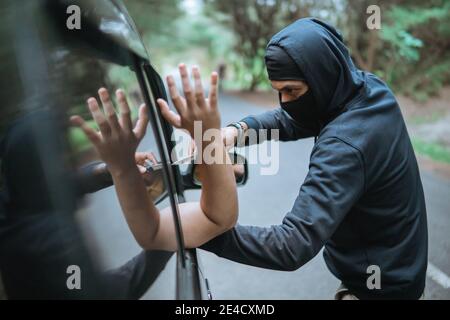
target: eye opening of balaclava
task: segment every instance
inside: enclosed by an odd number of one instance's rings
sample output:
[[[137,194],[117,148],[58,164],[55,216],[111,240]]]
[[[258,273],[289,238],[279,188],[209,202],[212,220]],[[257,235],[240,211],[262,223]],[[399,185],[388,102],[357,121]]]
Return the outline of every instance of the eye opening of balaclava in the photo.
[[[267,47],[265,59],[269,79],[275,81],[285,81],[290,80],[307,82],[303,72],[291,57],[287,54],[285,50],[279,46],[275,45],[271,45]],[[318,127],[318,107],[313,95],[311,88],[309,87],[307,92],[295,100],[286,102],[282,102],[280,92],[279,95],[279,100],[281,108],[288,113],[290,117],[305,127],[309,128],[314,131],[314,134],[317,135],[319,130]]]

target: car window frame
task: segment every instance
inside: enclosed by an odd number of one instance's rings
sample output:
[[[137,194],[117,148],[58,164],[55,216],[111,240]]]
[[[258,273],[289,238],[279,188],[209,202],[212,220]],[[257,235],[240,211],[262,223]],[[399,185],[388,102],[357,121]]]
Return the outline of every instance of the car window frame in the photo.
[[[185,249],[184,242],[180,242],[184,250],[178,250],[177,254],[176,273],[176,300],[189,300],[210,299],[211,297],[207,280],[203,276],[199,266],[198,258],[196,249]],[[144,101],[150,106],[152,114],[155,114],[149,118],[156,120],[161,131],[159,136],[166,147],[167,155],[175,148],[175,141],[172,139],[173,127],[161,116],[160,109],[156,107],[156,99],[161,98],[167,100],[167,94],[161,78],[157,71],[152,66],[148,60],[141,63],[142,70],[146,81],[142,81],[142,86],[143,95],[148,97],[148,101]],[[172,160],[168,157],[163,169],[173,176],[173,181],[175,185],[173,189],[176,193],[176,205],[185,202],[183,178],[181,174],[179,165],[172,165]],[[173,216],[181,226],[179,213]],[[181,233],[178,235],[184,240],[182,228],[176,231]],[[172,194],[169,189],[169,196]],[[135,58],[139,61],[139,57]]]
[[[161,117],[159,109],[155,104],[155,98],[167,98],[164,87],[158,74],[150,64],[148,57],[139,56],[131,49],[108,41],[109,50],[113,45],[120,49],[120,54],[133,57],[129,64],[123,64],[119,62],[128,63],[127,60],[114,61],[110,60],[111,56],[105,56],[103,60],[116,64],[131,67],[140,86],[140,91],[147,105],[152,116],[150,121],[155,134],[156,143],[161,147],[160,156],[165,155],[162,159],[164,174],[167,178],[166,184],[176,227],[178,225],[176,236],[178,240],[176,275],[176,299],[203,299],[202,281],[199,273],[196,250],[185,248],[179,213],[178,203],[185,202],[183,185],[179,167],[171,165],[168,150],[172,150],[174,144],[171,139],[172,127]],[[32,44],[19,42],[20,52],[29,53],[20,58],[25,61],[22,66],[24,70],[23,74],[28,77],[33,76],[24,80],[26,87],[33,86],[47,90],[48,81],[32,81],[39,75],[48,75],[48,70],[44,68],[46,59],[43,50],[40,45],[41,37],[33,37],[34,41]],[[76,210],[73,190],[68,190],[59,186],[52,198],[56,205],[61,208],[63,212],[67,212],[67,217]],[[55,168],[62,166],[62,162],[49,167],[46,171],[52,174],[56,172]],[[20,31],[33,32],[33,27],[26,30],[25,25],[17,32],[17,36],[21,36]],[[42,133],[38,132],[39,143],[45,144],[46,140]],[[23,50],[31,46],[40,50]],[[44,154],[46,159],[51,158],[52,154]],[[35,59],[28,59],[31,51]],[[132,19],[127,12],[123,10],[123,14]],[[104,47],[95,49],[102,51],[108,50]],[[36,56],[42,59],[37,59],[38,63],[34,63]],[[50,182],[53,187],[59,183]],[[90,48],[92,44],[90,42],[87,47]],[[38,67],[43,68],[34,72]],[[54,161],[44,161],[50,163]],[[65,201],[68,197],[70,201]],[[56,180],[51,176],[52,180]]]

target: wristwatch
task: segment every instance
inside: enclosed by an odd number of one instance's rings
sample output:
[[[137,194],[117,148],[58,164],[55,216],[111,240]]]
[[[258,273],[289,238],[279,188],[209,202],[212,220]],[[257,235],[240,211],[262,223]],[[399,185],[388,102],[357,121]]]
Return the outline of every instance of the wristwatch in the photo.
[[[244,129],[240,122],[235,122],[230,124],[229,123],[228,127],[235,127],[238,131],[238,135],[235,142],[234,146],[241,147],[245,145],[244,133]]]

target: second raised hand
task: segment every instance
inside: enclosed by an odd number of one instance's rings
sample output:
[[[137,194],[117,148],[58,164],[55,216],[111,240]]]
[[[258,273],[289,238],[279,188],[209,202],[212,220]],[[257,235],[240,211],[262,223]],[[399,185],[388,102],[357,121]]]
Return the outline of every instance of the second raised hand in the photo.
[[[201,122],[203,132],[209,129],[220,129],[220,115],[218,109],[218,99],[217,95],[218,85],[218,75],[214,71],[211,76],[208,100],[205,98],[204,91],[198,66],[191,69],[194,83],[193,87],[185,64],[179,64],[179,70],[182,82],[184,97],[180,95],[177,88],[173,76],[167,76],[167,83],[169,90],[170,96],[176,109],[178,114],[170,110],[167,102],[162,99],[158,99],[158,104],[165,119],[174,127],[187,130],[194,139],[194,124],[197,120]]]
[[[139,117],[135,127],[133,129],[131,120],[130,109],[125,94],[122,90],[117,90],[116,97],[119,105],[120,115],[118,119],[116,112],[108,92],[104,87],[97,91],[104,110],[100,108],[96,98],[92,97],[88,99],[87,103],[92,116],[99,128],[99,132],[93,129],[79,116],[73,116],[70,121],[75,125],[81,128],[97,150],[102,160],[106,162],[111,173],[114,171],[121,172],[125,169],[136,166],[135,161],[135,154],[137,146],[144,136],[146,131],[148,121],[147,108],[142,104],[139,110]]]

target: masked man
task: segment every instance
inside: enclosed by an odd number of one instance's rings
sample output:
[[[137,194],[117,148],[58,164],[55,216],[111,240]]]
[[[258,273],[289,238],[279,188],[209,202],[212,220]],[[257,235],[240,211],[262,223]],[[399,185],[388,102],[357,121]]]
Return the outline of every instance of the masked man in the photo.
[[[287,213],[281,224],[269,227],[244,226],[239,225],[201,247],[227,259],[254,266],[278,270],[296,270],[309,261],[323,248],[324,259],[329,269],[342,283],[335,297],[340,299],[419,299],[424,291],[427,263],[427,222],[424,196],[415,155],[396,99],[387,85],[374,75],[356,68],[340,34],[332,27],[316,19],[300,19],[275,35],[268,44],[266,54],[266,66],[273,88],[279,92],[281,108],[255,116],[250,116],[223,129],[225,144],[243,143],[250,129],[265,129],[269,130],[278,128],[280,141],[290,141],[311,137],[317,137],[310,158],[309,171],[290,212]],[[375,287],[367,285],[371,269],[380,272],[380,284]]]

